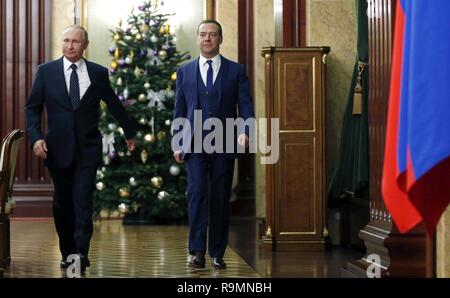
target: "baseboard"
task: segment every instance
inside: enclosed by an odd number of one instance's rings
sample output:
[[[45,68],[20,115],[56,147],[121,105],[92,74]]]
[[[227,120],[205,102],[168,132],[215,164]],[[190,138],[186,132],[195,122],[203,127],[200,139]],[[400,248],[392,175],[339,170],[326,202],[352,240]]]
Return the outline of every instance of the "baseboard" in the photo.
[[[16,207],[10,218],[53,218],[53,212],[52,208],[53,200],[51,197],[13,197],[16,202]]]

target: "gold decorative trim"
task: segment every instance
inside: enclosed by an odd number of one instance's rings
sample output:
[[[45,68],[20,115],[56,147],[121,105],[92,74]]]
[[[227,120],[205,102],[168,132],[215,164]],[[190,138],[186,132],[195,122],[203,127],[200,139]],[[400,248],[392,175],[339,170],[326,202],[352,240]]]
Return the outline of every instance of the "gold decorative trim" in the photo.
[[[87,32],[89,32],[88,23],[88,6],[86,2],[86,0],[76,0],[76,5],[78,5],[80,9],[74,9],[80,14],[75,16],[75,17],[79,23],[79,25],[86,29]],[[89,47],[85,50],[84,57],[89,60]]]
[[[327,60],[328,54],[323,54],[322,57],[322,62],[323,64],[327,64]]]
[[[213,12],[214,7],[213,2],[215,0],[205,0],[204,3],[204,19],[213,19],[214,15],[214,10]]]
[[[268,226],[265,233],[265,237],[267,238],[271,238],[273,237],[272,232],[270,225],[268,225]]]

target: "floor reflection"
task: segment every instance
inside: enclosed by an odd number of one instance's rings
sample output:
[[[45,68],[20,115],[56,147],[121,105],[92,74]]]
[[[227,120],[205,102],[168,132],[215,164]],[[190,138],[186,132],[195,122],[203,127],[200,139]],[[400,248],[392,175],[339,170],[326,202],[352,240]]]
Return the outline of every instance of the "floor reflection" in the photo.
[[[227,249],[224,259],[227,263],[227,270],[214,270],[207,265],[205,269],[199,270],[187,267],[187,242],[188,228],[184,226],[123,226],[121,221],[103,221],[95,224],[90,253],[91,266],[83,277],[200,277],[260,277],[231,247]],[[11,243],[12,259],[11,266],[4,271],[3,277],[51,277],[56,278],[67,277],[66,271],[59,268],[60,253],[58,247],[58,241],[53,221],[21,221],[17,220],[11,222]]]

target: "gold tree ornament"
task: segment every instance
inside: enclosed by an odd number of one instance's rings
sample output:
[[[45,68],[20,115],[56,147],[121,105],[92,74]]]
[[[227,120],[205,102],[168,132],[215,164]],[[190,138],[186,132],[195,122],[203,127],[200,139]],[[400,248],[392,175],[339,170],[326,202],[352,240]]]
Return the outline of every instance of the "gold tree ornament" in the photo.
[[[118,63],[116,62],[112,62],[111,64],[111,68],[115,70],[118,68]]]
[[[177,79],[177,74],[178,73],[174,72],[171,77],[172,82],[173,81],[176,81]]]
[[[159,139],[160,141],[164,139],[166,136],[166,132],[164,131],[159,131],[157,134],[158,141]]]
[[[144,71],[138,67],[136,67],[134,71],[134,73],[137,79],[138,78],[139,78],[143,75]]]
[[[158,176],[151,178],[151,184],[153,187],[158,189],[161,188],[161,187],[163,183],[163,178],[159,176]]]
[[[114,40],[117,41],[119,41],[121,38],[120,34],[116,33],[114,36]]]
[[[101,111],[105,111],[107,107],[106,103],[102,100],[100,102],[100,107]]]
[[[141,102],[145,102],[147,100],[147,96],[145,94],[141,94],[138,96],[138,100]]]
[[[155,136],[152,134],[146,134],[144,137],[144,139],[146,142],[153,143],[155,140]]]
[[[150,27],[146,24],[145,23],[140,26],[140,31],[143,33],[147,33],[150,29]]]
[[[167,51],[163,50],[160,50],[158,54],[161,59],[164,60],[166,59],[168,55]]]
[[[147,162],[148,158],[148,154],[146,150],[144,149],[143,149],[140,156],[141,157],[141,161],[143,162],[144,165]]]
[[[119,196],[122,198],[128,198],[130,195],[129,189],[125,187],[121,188],[119,190]]]
[[[171,25],[167,24],[164,26],[165,32],[163,32],[167,35],[170,34],[170,26]]]
[[[137,41],[143,40],[142,39],[142,35],[139,33],[137,33],[135,37]]]
[[[119,48],[116,48],[115,51],[114,55],[115,59],[119,59],[120,57],[120,53]]]

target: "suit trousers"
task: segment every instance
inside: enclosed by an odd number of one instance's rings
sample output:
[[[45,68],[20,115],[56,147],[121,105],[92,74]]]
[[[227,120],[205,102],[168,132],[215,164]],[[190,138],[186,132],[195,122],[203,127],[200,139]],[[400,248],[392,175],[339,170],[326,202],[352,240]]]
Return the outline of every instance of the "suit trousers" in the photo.
[[[188,179],[187,197],[188,201],[189,235],[189,243],[188,247],[191,254],[196,251],[206,252],[206,240],[208,240],[208,252],[211,257],[223,257],[228,241],[229,217],[229,203],[231,192],[235,160],[223,154],[218,154],[195,153],[187,155],[186,164]]]
[[[78,253],[88,256],[89,246],[93,231],[93,223],[92,219],[93,211],[92,198],[96,179],[97,165],[85,167],[78,166],[75,160],[69,168],[57,169],[48,168],[53,181],[54,189],[53,212],[54,220],[59,240],[60,250],[63,258],[67,258],[68,255]]]

